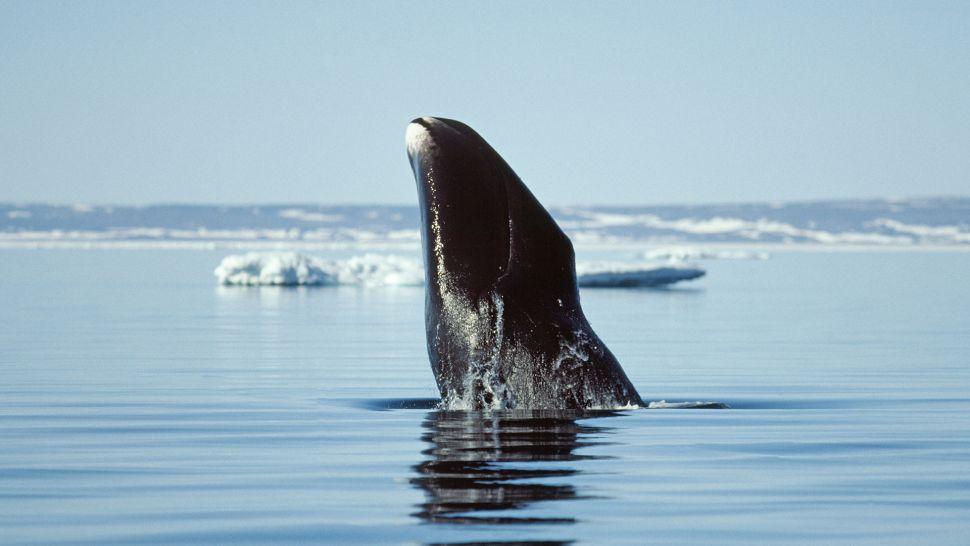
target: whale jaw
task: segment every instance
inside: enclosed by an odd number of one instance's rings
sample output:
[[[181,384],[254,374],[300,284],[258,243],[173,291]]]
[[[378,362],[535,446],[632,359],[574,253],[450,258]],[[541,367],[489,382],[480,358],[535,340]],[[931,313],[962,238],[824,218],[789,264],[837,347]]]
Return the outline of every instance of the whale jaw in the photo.
[[[579,305],[572,245],[551,217],[496,151],[476,132],[461,122],[439,118],[417,118],[407,127],[406,144],[421,203],[422,241],[427,276],[426,329],[429,358],[446,409],[608,409],[641,405],[640,398],[611,353],[591,329]]]

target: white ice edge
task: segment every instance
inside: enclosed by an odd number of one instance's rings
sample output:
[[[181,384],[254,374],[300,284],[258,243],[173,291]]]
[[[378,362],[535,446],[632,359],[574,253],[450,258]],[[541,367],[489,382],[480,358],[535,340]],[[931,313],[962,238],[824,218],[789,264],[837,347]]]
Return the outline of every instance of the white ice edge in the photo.
[[[770,253],[762,250],[731,248],[723,249],[689,246],[672,246],[655,248],[642,252],[641,257],[647,260],[664,260],[674,262],[705,260],[766,260],[770,258]]]
[[[341,260],[328,260],[295,252],[250,252],[226,256],[213,272],[219,283],[225,285],[268,286],[330,286],[345,285],[371,287],[378,286],[419,286],[424,284],[424,267],[419,260],[396,255],[368,253]],[[577,265],[577,284],[582,287],[610,287],[661,286],[702,276],[705,270],[695,266],[663,264],[610,262],[582,262]]]
[[[416,260],[395,255],[365,254],[342,260],[326,260],[293,252],[251,252],[226,256],[214,272],[220,284],[256,286],[326,286],[347,285],[366,286],[419,286],[424,284],[423,266]]]
[[[576,245],[679,243],[691,238],[728,238],[735,244],[770,245],[780,243],[843,246],[861,245],[885,247],[934,246],[970,246],[970,229],[965,225],[937,225],[909,224],[886,218],[876,218],[851,231],[829,231],[819,228],[808,229],[769,219],[749,220],[727,217],[663,219],[653,214],[626,214],[579,210],[563,210],[569,217],[558,222]],[[351,224],[342,214],[331,214],[294,207],[278,211],[278,216],[287,221],[296,220],[312,225],[271,228],[206,228],[184,229],[176,227],[123,227],[99,229],[0,229],[0,245],[11,246],[20,244],[57,245],[117,241],[150,244],[154,242],[184,241],[222,243],[247,242],[279,242],[296,246],[319,243],[346,243],[363,245],[378,242],[388,243],[421,241],[418,229],[388,228]],[[708,252],[687,247],[652,251],[644,257],[651,259],[667,256],[682,257],[686,254],[691,259],[765,259],[762,255]],[[426,131],[420,125],[412,124],[416,128],[408,138],[415,151],[430,146]],[[31,219],[32,211],[16,209],[5,212],[10,221]],[[634,232],[622,235],[610,230],[617,227],[631,228]]]
[[[695,279],[705,275],[705,270],[697,266],[670,263],[660,264],[645,262],[581,262],[576,265],[577,283],[579,287],[650,287],[663,286],[683,281]]]
[[[702,401],[668,402],[665,400],[660,400],[658,401],[652,401],[647,404],[646,409],[697,409],[716,408],[725,409],[729,407],[726,404],[708,401]]]

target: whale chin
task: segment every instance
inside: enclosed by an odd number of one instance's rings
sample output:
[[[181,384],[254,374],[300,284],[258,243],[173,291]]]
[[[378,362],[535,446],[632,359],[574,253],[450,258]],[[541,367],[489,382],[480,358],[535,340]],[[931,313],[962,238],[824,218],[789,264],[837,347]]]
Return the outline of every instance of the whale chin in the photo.
[[[422,242],[427,277],[426,328],[429,359],[446,409],[609,409],[641,406],[641,399],[613,355],[592,330],[581,308],[576,284],[574,254],[571,242],[501,156],[475,131],[459,121],[422,116],[407,126],[406,148],[417,185],[421,210]]]

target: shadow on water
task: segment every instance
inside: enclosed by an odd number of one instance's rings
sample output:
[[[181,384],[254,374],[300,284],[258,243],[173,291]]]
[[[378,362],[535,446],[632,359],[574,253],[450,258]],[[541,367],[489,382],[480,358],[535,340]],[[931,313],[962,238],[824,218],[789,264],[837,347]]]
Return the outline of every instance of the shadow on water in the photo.
[[[410,482],[425,493],[426,500],[413,515],[426,522],[436,524],[506,525],[511,524],[574,524],[575,519],[566,515],[542,515],[517,513],[537,503],[558,502],[586,498],[569,480],[582,471],[565,463],[605,457],[576,453],[579,448],[604,444],[602,437],[612,429],[590,423],[588,419],[616,416],[618,412],[572,413],[556,412],[508,412],[485,414],[473,412],[431,411],[424,420],[422,439],[429,447],[422,452],[427,459],[413,467],[416,475]],[[566,544],[570,542],[539,542],[466,543],[462,544]]]

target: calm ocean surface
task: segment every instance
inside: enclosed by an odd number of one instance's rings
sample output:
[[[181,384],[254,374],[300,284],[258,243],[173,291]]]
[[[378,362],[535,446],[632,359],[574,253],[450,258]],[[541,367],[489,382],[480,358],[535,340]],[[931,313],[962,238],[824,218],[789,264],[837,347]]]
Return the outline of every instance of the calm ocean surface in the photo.
[[[437,412],[427,406],[436,393],[423,342],[423,288],[346,288],[300,289],[217,287],[211,271],[228,251],[2,250],[0,265],[0,542],[12,544],[323,543],[348,544],[779,544],[970,544],[970,252],[780,252],[767,261],[709,261],[707,278],[667,290],[591,289],[581,293],[589,320],[619,359],[645,400],[726,402],[731,410],[641,410],[587,415],[550,414],[474,415]]]

